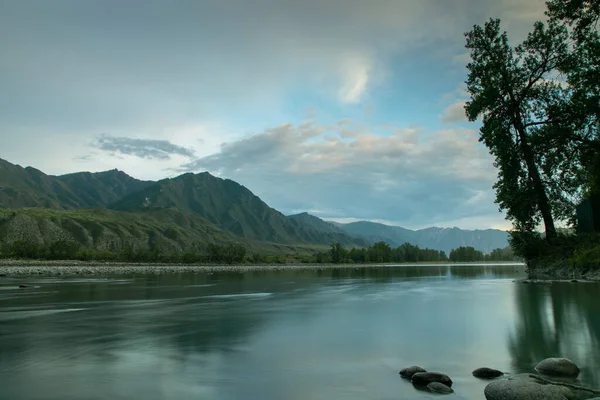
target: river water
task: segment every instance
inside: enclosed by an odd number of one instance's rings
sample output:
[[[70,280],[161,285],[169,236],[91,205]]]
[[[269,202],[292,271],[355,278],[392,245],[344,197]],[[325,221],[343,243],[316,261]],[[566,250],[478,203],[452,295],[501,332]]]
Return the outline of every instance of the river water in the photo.
[[[470,376],[473,369],[487,365],[511,374],[531,371],[536,363],[546,357],[561,356],[573,359],[581,368],[580,382],[597,388],[600,384],[600,283],[560,283],[524,284],[514,280],[524,278],[524,266],[455,266],[439,265],[309,270],[200,273],[58,278],[0,278],[0,399],[178,399],[326,400],[335,399],[433,399],[437,396],[418,390],[397,375],[400,369],[414,364],[448,374],[455,381],[453,399],[482,399],[486,382]],[[28,283],[36,287],[19,290],[18,283]]]

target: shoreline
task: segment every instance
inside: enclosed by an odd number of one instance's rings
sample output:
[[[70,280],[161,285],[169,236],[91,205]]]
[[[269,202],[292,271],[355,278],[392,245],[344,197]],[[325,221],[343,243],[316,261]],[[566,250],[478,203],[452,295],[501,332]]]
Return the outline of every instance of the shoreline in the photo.
[[[0,260],[0,276],[26,276],[30,275],[51,276],[98,275],[131,274],[163,274],[196,273],[233,272],[237,273],[263,271],[316,270],[345,269],[378,268],[409,267],[414,266],[430,267],[449,266],[526,266],[522,263],[507,262],[487,263],[434,263],[430,262],[416,263],[370,264],[238,264],[228,265],[206,264],[171,264],[81,261],[70,260],[64,261],[53,260],[49,261],[39,260]]]

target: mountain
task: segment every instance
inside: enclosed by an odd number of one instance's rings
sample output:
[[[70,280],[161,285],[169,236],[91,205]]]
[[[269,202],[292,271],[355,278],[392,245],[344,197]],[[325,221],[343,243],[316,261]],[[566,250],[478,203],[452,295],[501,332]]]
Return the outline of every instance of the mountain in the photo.
[[[344,234],[344,231],[331,222],[325,221],[321,219],[306,212],[290,215],[289,214],[288,218],[306,226],[309,226],[313,228],[322,232],[337,234]]]
[[[66,184],[36,169],[30,167],[24,168],[18,165],[12,164],[4,160],[0,159],[0,206],[14,208],[27,207],[70,208],[78,208],[79,202],[77,197]]]
[[[362,237],[369,241],[371,244],[376,242],[383,241],[395,247],[407,242],[415,245],[413,234],[415,232],[401,227],[393,226],[365,221],[360,221],[346,224],[338,224],[337,227],[343,231],[355,237]]]
[[[418,230],[411,230],[401,227],[363,221],[346,224],[335,224],[335,226],[352,236],[365,239],[372,243],[383,241],[395,247],[407,242],[422,248],[426,247],[437,250],[443,250],[448,254],[451,249],[463,246],[471,246],[478,250],[488,253],[494,249],[508,247],[508,233],[504,231],[491,229],[481,230],[464,230],[457,228],[440,228],[434,227]]]
[[[140,190],[154,183],[137,180],[118,170],[114,170],[97,173],[84,172],[58,176],[48,175],[32,167],[25,168],[0,159],[0,207],[9,208],[40,207],[62,209],[73,209],[93,207],[105,207],[109,204],[132,192]]]
[[[152,181],[143,181],[136,179],[117,169],[95,173],[85,172],[74,173],[65,175],[58,176],[55,178],[66,184],[77,198],[81,206],[86,207],[106,207],[127,195],[144,189],[154,184]]]
[[[164,179],[144,189],[126,196],[109,207],[116,210],[137,211],[148,209],[175,208],[184,212],[198,215],[219,227],[246,239],[289,244],[320,244],[327,245],[334,242],[339,242],[347,246],[353,245],[360,246],[364,244],[364,240],[353,238],[341,231],[332,232],[316,229],[300,220],[287,217],[278,211],[270,207],[245,187],[231,180],[215,177],[206,172],[198,174],[187,173],[171,179]]]
[[[245,187],[231,180],[214,177],[207,172],[198,174],[189,173],[156,182],[138,180],[117,169],[96,173],[82,172],[58,176],[48,175],[32,167],[25,168],[0,159],[0,209],[42,208],[55,210],[23,212],[18,212],[18,219],[4,219],[0,239],[11,237],[19,223],[29,227],[31,237],[44,237],[43,227],[50,227],[59,237],[80,231],[84,228],[64,228],[85,226],[84,219],[89,218],[91,229],[81,236],[93,241],[94,246],[106,235],[114,237],[133,235],[132,240],[146,240],[150,237],[162,238],[171,226],[191,231],[182,235],[194,241],[209,242],[212,235],[217,242],[221,237],[225,241],[243,241],[254,246],[277,246],[283,252],[287,246],[326,246],[336,242],[348,247],[365,247],[378,241],[384,241],[395,247],[406,242],[447,252],[459,246],[472,246],[484,252],[508,246],[506,232],[491,229],[470,231],[453,228],[430,228],[414,231],[400,227],[362,221],[348,224],[337,224],[324,221],[307,213],[286,216],[269,206]],[[176,245],[184,250],[186,240],[182,240]],[[164,246],[176,248],[174,243],[166,241]],[[82,210],[61,213],[57,210]],[[86,210],[96,208],[115,210]],[[57,228],[56,221],[64,221]],[[121,227],[120,219],[127,225]]]
[[[504,248],[508,246],[508,232],[494,229],[478,230],[464,230],[456,227],[452,228],[442,228],[432,227],[415,231],[416,235],[415,244],[422,247],[426,246],[432,248],[443,250],[448,254],[450,250],[461,246],[470,246],[485,253],[489,253],[493,250],[499,248]]]

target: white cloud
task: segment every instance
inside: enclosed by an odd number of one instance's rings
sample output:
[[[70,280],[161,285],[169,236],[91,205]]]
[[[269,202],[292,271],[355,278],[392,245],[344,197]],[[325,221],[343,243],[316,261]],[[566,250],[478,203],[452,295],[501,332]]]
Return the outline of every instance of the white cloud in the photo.
[[[371,61],[364,57],[358,57],[349,57],[342,65],[342,87],[340,88],[339,95],[342,102],[349,103],[355,103],[361,100],[368,87],[371,67]]]
[[[468,121],[468,120],[465,114],[465,100],[460,100],[448,106],[447,106],[440,117],[443,122],[448,123],[460,122],[464,122]]]
[[[186,165],[183,170],[196,172],[206,170],[237,181],[250,188],[270,205],[287,213],[299,210],[331,210],[318,216],[330,218],[351,218],[394,221],[410,226],[418,223],[433,224],[443,219],[457,219],[477,216],[497,219],[499,215],[493,201],[491,187],[496,175],[490,155],[477,141],[477,133],[468,129],[448,129],[435,132],[420,131],[413,128],[396,128],[379,135],[366,128],[352,136],[344,137],[339,132],[340,126],[353,128],[353,121],[344,121],[334,125],[320,125],[314,122],[300,124],[301,128],[292,124],[284,124],[246,138],[223,144],[219,153],[199,159]]]

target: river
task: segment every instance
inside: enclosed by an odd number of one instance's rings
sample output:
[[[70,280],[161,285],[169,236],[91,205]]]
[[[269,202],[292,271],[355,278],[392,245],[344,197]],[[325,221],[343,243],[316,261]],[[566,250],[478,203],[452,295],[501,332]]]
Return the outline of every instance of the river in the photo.
[[[112,275],[104,277],[0,277],[0,398],[5,399],[137,399],[300,400],[361,399],[384,400],[440,398],[417,389],[397,375],[400,368],[415,365],[449,374],[454,381],[454,399],[482,399],[486,382],[470,376],[473,369],[487,365],[511,374],[531,371],[537,362],[549,356],[569,357],[581,367],[580,383],[598,388],[600,382],[600,283],[522,283],[523,265],[435,265],[311,270],[193,273],[150,275]],[[18,283],[27,283],[35,287],[19,290]]]

